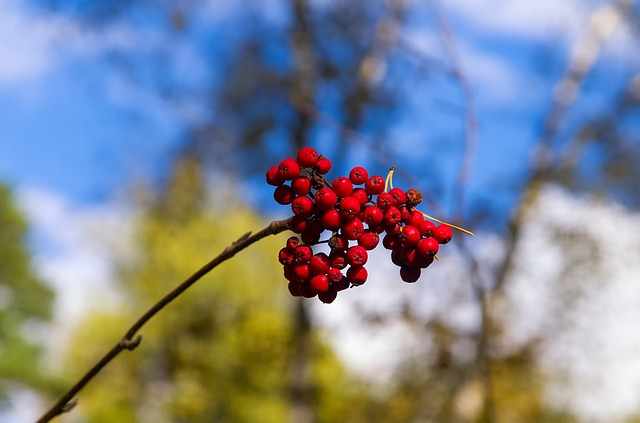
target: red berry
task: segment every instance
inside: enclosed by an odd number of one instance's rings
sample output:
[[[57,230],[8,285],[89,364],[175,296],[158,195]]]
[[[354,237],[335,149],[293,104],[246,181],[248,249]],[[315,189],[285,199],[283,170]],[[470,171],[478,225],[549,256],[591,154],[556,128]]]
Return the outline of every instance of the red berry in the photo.
[[[408,224],[413,226],[417,228],[422,232],[422,227],[424,220],[422,213],[416,210],[413,210],[410,214],[409,218],[407,221]]]
[[[347,261],[346,257],[344,253],[339,251],[332,251],[330,255],[331,264],[331,268],[332,267],[339,269],[343,269],[347,266]]]
[[[287,158],[280,163],[278,167],[278,171],[281,178],[286,180],[290,180],[295,178],[299,176],[300,172],[300,167],[298,163],[292,158]]]
[[[373,250],[378,245],[379,241],[379,235],[374,232],[364,232],[358,239],[358,244],[365,248],[367,250]]]
[[[415,263],[416,266],[422,268],[426,268],[433,263],[435,257],[431,255],[425,256],[418,255],[418,257]]]
[[[332,166],[332,164],[330,160],[324,157],[320,157],[315,165],[315,168],[319,174],[324,174],[328,173]]]
[[[385,183],[384,179],[380,176],[372,176],[366,183],[365,189],[368,194],[379,194],[384,191]]]
[[[402,221],[406,223],[408,223],[409,219],[410,219],[411,213],[405,206],[400,206],[399,209],[401,211]]]
[[[329,304],[333,302],[336,298],[337,296],[337,292],[333,290],[328,290],[330,291],[323,292],[318,294],[318,298],[324,303]]]
[[[378,225],[382,222],[384,218],[384,214],[381,209],[375,206],[367,206],[364,211],[364,221],[369,225]]]
[[[357,198],[361,205],[365,204],[369,201],[369,197],[365,190],[361,188],[356,188],[358,189],[354,189],[351,195],[353,197]]]
[[[436,227],[431,221],[427,220],[423,220],[420,225],[419,228],[422,234],[428,236],[432,236],[436,228]]]
[[[350,265],[354,266],[362,266],[367,262],[368,258],[368,254],[365,248],[359,245],[348,248],[347,254],[347,259]]]
[[[360,285],[366,282],[368,275],[367,270],[362,266],[351,266],[347,272],[347,280],[355,285]]]
[[[294,198],[294,192],[289,186],[285,185],[280,185],[275,189],[274,193],[274,197],[275,201],[282,205],[286,205],[291,203]]]
[[[320,210],[327,210],[332,208],[336,205],[337,201],[337,195],[331,188],[325,187],[319,190],[316,194],[316,204]]]
[[[339,229],[341,224],[341,217],[339,212],[335,208],[327,211],[322,215],[321,220],[323,227],[329,230],[334,231]]]
[[[293,264],[295,258],[293,253],[291,251],[286,248],[282,248],[279,252],[278,257],[280,263],[284,265],[288,265]]]
[[[294,265],[293,269],[293,273],[295,277],[298,281],[304,281],[308,280],[311,274],[310,268],[309,265],[301,263],[302,264],[298,264]]]
[[[293,251],[299,244],[300,242],[299,238],[298,238],[294,236],[289,238],[288,237],[286,244],[286,248]]]
[[[391,206],[386,210],[384,218],[384,223],[387,225],[395,225],[401,222],[401,213],[399,209],[395,207]],[[295,202],[297,199],[293,201]]]
[[[292,210],[295,215],[299,215],[306,216],[310,215],[313,211],[314,205],[313,201],[308,197],[304,196],[301,196],[294,199],[291,204]]]
[[[297,158],[300,165],[304,167],[314,167],[317,163],[320,157],[318,153],[314,148],[310,147],[303,147],[298,151]]]
[[[385,230],[388,234],[395,235],[400,235],[402,232],[402,227],[399,223],[387,225],[385,222]]]
[[[393,197],[395,205],[398,206],[405,204],[407,200],[407,197],[405,193],[402,189],[398,188],[394,188],[389,191],[389,194]]]
[[[278,166],[275,165],[273,166],[267,170],[266,175],[266,180],[268,184],[276,186],[283,184],[283,180],[280,175]]]
[[[330,265],[330,261],[328,256],[324,253],[318,253],[311,258],[309,263],[311,270],[313,274],[325,274],[329,269]]]
[[[301,237],[303,241],[307,244],[312,245],[318,243],[323,229],[320,222],[314,221],[302,232]]]
[[[432,237],[427,237],[429,238],[421,239],[417,244],[416,249],[420,255],[425,256],[431,256],[436,255],[439,249],[439,245],[438,240]]]
[[[330,238],[329,242],[329,246],[334,250],[345,250],[347,249],[349,245],[349,241],[345,238],[341,236],[335,235]]]
[[[406,265],[406,250],[401,247],[397,246],[392,250],[391,257],[391,259],[394,264],[398,266],[402,266]]]
[[[326,273],[330,281],[335,283],[336,282],[340,282],[343,278],[343,276],[339,268],[330,267]]]
[[[360,166],[355,166],[350,172],[349,177],[353,184],[357,184],[358,185],[366,183],[368,180],[368,173],[366,169],[364,167]]]
[[[421,235],[420,231],[416,227],[409,225],[405,225],[402,231],[402,239],[409,245],[414,245],[420,241]]]
[[[292,185],[293,189],[297,195],[304,195],[308,194],[311,188],[311,181],[308,177],[304,176],[299,176],[293,180]]]
[[[386,234],[383,239],[383,244],[384,248],[391,250],[393,250],[398,244],[398,238],[394,235],[390,234]]]
[[[291,228],[292,231],[299,234],[303,232],[306,228],[308,225],[308,223],[305,217],[301,215],[297,215],[292,219]]]
[[[377,206],[382,209],[384,210],[388,208],[389,207],[393,206],[395,200],[391,194],[387,192],[386,192],[379,194],[377,201]]]
[[[420,268],[418,267],[403,266],[400,270],[400,275],[403,281],[410,283],[416,282],[419,279],[421,272]]]
[[[446,225],[439,225],[433,232],[433,236],[437,239],[440,244],[445,244],[449,242],[452,238],[453,237],[453,233],[450,227]]]
[[[328,291],[329,289],[329,280],[326,275],[322,274],[323,275],[316,275],[311,278],[310,283],[311,287],[318,293],[323,293]]]
[[[334,190],[338,197],[344,197],[348,196],[352,193],[353,189],[353,184],[348,178],[344,177],[339,177],[334,179],[332,183],[333,190]]]
[[[360,201],[356,198],[352,196],[348,196],[341,199],[340,204],[342,215],[348,218],[352,218],[356,216],[360,212],[361,206]]]
[[[311,258],[313,254],[312,251],[311,247],[307,245],[300,245],[295,248],[294,252],[295,260],[296,263],[307,263]]]
[[[411,249],[406,250],[404,254],[405,261],[406,265],[414,267],[418,267],[418,264],[420,256],[419,255],[414,248],[409,248]]]
[[[317,293],[309,283],[305,283],[303,284],[302,285],[302,292],[304,297],[307,298],[311,298],[316,297]]]
[[[339,291],[345,290],[345,289],[349,288],[350,285],[346,277],[343,276],[340,280],[336,281],[332,281],[331,288],[332,286],[332,290]]]
[[[357,218],[355,218],[347,222],[342,225],[342,232],[346,238],[350,240],[354,240],[358,239],[360,235],[364,232],[364,226],[361,220]]]
[[[288,283],[288,289],[292,296],[297,297],[303,296],[303,284],[296,282],[292,281]]]

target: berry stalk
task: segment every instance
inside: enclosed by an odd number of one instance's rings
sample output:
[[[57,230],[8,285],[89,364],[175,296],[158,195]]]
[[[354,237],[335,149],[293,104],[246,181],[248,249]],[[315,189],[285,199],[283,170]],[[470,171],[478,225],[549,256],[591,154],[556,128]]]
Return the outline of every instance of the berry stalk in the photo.
[[[247,232],[227,247],[218,255],[169,292],[150,308],[135,322],[118,342],[59,399],[37,422],[42,423],[48,422],[57,416],[71,410],[78,402],[73,398],[114,359],[124,350],[133,351],[140,343],[143,337],[137,333],[144,325],[189,288],[219,265],[256,242],[269,236],[278,234],[290,228],[291,218],[272,222],[267,226],[255,233]]]

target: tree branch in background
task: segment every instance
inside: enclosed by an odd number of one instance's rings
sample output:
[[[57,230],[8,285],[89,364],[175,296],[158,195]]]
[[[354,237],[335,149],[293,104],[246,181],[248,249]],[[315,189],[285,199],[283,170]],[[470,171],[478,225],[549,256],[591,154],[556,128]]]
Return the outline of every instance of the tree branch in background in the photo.
[[[290,219],[274,221],[264,228],[254,233],[249,232],[243,235],[226,248],[218,255],[168,293],[149,309],[134,323],[120,340],[89,370],[39,419],[38,423],[48,422],[57,416],[71,410],[76,404],[74,397],[114,359],[124,350],[134,350],[140,343],[143,337],[137,333],[146,323],[198,281],[223,262],[230,259],[240,252],[263,238],[281,233],[289,228]]]
[[[545,182],[549,180],[552,175],[554,167],[553,152],[553,145],[565,115],[576,100],[585,78],[593,67],[601,51],[603,45],[613,33],[622,19],[624,13],[631,4],[631,0],[624,0],[600,7],[592,14],[586,34],[575,46],[569,65],[564,75],[555,86],[551,106],[544,120],[543,129],[537,144],[537,149],[529,176],[526,182],[523,195],[515,211],[508,222],[508,229],[505,242],[505,256],[498,268],[493,291],[501,291],[512,269],[517,244],[521,234],[521,228],[526,218],[527,212],[536,201]]]

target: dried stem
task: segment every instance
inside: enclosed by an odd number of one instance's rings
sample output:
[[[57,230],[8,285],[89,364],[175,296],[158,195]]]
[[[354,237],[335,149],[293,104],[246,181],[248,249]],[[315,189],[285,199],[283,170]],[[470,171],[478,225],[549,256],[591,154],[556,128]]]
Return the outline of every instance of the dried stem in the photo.
[[[142,336],[137,333],[142,327],[165,307],[182,294],[204,276],[222,263],[256,242],[268,236],[280,233],[288,229],[290,224],[290,219],[270,222],[266,227],[255,233],[247,232],[227,247],[218,255],[169,292],[150,308],[137,320],[117,343],[89,370],[39,419],[38,423],[48,422],[57,416],[71,410],[76,404],[74,397],[114,359],[124,350],[134,350],[142,340]]]

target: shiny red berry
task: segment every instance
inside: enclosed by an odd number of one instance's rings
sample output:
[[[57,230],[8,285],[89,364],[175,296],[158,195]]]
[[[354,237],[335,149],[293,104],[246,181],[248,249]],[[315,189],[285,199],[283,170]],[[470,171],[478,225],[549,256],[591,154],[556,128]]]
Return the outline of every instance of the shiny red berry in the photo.
[[[300,263],[302,264],[298,264],[294,265],[293,269],[293,273],[295,277],[298,281],[304,281],[308,280],[311,275],[311,273],[310,268],[308,264]]]
[[[290,180],[295,178],[299,176],[300,172],[300,167],[296,160],[292,158],[287,158],[280,163],[278,167],[278,171],[282,179],[286,180]]]
[[[295,281],[290,281],[288,284],[288,288],[291,295],[295,297],[299,297],[303,296],[303,284],[300,283]]]
[[[374,232],[365,231],[358,239],[358,244],[365,248],[367,250],[371,250],[375,249],[379,242],[379,235]]]
[[[422,225],[424,221],[424,217],[423,217],[422,213],[416,210],[414,210],[410,212],[409,218],[407,221],[408,224],[413,226],[417,228],[422,231]]]
[[[372,226],[378,225],[382,222],[384,218],[384,214],[382,210],[375,206],[367,206],[364,211],[364,220],[368,225]]]
[[[347,280],[351,283],[355,285],[360,285],[366,282],[368,275],[366,268],[362,266],[351,266],[347,271]]]
[[[338,197],[344,197],[348,196],[352,193],[353,189],[353,184],[348,178],[344,177],[338,177],[333,180],[332,185],[333,190],[334,190]]]
[[[401,235],[403,240],[409,245],[414,245],[420,241],[421,235],[420,231],[416,227],[409,225],[403,227]]]
[[[327,290],[329,291],[319,293],[318,296],[321,302],[328,304],[332,303],[336,298],[337,296],[337,292],[333,290]]]
[[[389,194],[393,197],[395,205],[398,206],[402,205],[406,203],[407,199],[406,193],[401,189],[396,187],[397,188],[390,189]]]
[[[329,280],[327,276],[323,274],[322,275],[318,274],[318,275],[313,276],[310,281],[310,284],[313,289],[318,293],[323,293],[328,291],[329,289]]]
[[[291,204],[292,211],[296,215],[308,216],[312,213],[314,206],[313,201],[309,197],[301,196],[294,199]]]
[[[294,255],[291,251],[286,248],[284,248],[279,251],[278,258],[280,263],[284,265],[289,265],[294,263],[294,259],[295,259]]]
[[[436,239],[432,237],[427,237],[429,238],[421,239],[417,244],[416,249],[420,255],[425,256],[433,255],[437,254],[439,248],[439,244]]]
[[[316,204],[320,210],[327,210],[332,208],[336,205],[337,201],[337,195],[332,189],[327,187],[322,187],[316,194]]]
[[[374,194],[374,195],[382,193],[384,191],[385,183],[384,179],[380,176],[372,176],[366,183],[365,189],[368,194]]]
[[[356,188],[358,189],[354,189],[351,195],[353,197],[357,198],[361,205],[365,204],[369,201],[369,197],[365,190],[361,188]]]
[[[319,174],[325,174],[329,172],[332,166],[332,164],[330,160],[324,157],[320,157],[316,163],[315,168]]]
[[[387,192],[382,192],[384,193],[379,194],[377,201],[377,206],[381,209],[385,210],[390,207],[394,205],[395,200],[391,194]]]
[[[299,245],[295,248],[294,252],[295,260],[296,263],[305,263],[309,261],[313,255],[311,247],[307,245]]]
[[[337,250],[345,250],[349,247],[349,242],[345,237],[337,235],[333,235],[329,240],[329,245],[332,249]]]
[[[355,166],[357,167],[352,168],[349,174],[349,177],[353,184],[359,185],[367,182],[369,177],[367,171],[364,167],[360,166]]]
[[[298,151],[297,158],[298,162],[301,166],[306,167],[314,167],[317,163],[320,157],[319,153],[315,149],[311,147],[303,147]]]
[[[400,270],[400,275],[403,281],[410,283],[416,282],[420,277],[421,273],[421,271],[419,267],[402,266]]]
[[[266,180],[268,184],[276,186],[281,185],[284,181],[280,175],[278,166],[276,165],[273,166],[267,170],[266,175]]]
[[[401,220],[401,213],[399,209],[395,207],[391,206],[386,211],[384,217],[384,223],[389,226],[398,224]]]
[[[300,234],[300,233],[305,232],[304,231],[308,225],[308,223],[305,216],[299,215],[297,215],[293,217],[290,228],[294,232]]]
[[[433,236],[437,239],[440,244],[445,244],[449,242],[452,238],[453,237],[453,233],[450,227],[446,225],[439,225],[433,232]]]
[[[342,232],[347,239],[352,240],[357,240],[364,231],[364,226],[361,220],[357,218],[355,218],[347,222],[342,224]]]
[[[304,176],[299,176],[293,180],[292,184],[292,188],[294,192],[298,195],[304,195],[308,194],[311,188],[311,181],[308,177]]]
[[[348,196],[341,199],[340,204],[341,211],[343,216],[347,218],[352,218],[356,216],[360,212],[361,206],[360,201],[356,198],[352,196]]]
[[[327,276],[331,282],[340,282],[343,278],[343,274],[341,273],[340,269],[332,267],[330,267],[327,272]]]
[[[341,225],[341,217],[339,212],[335,209],[332,209],[325,211],[321,218],[321,221],[324,227],[329,230],[334,231],[339,229]]]
[[[339,269],[343,269],[345,268],[347,264],[347,260],[345,255],[344,252],[338,251],[332,251],[330,255],[331,267],[333,267]]]
[[[427,220],[423,220],[420,224],[419,228],[422,234],[428,236],[432,236],[436,228],[436,227],[431,221]]]
[[[362,266],[367,262],[368,258],[368,254],[365,248],[359,245],[351,247],[347,250],[347,259],[350,265],[354,266]]]
[[[286,248],[292,251],[298,246],[300,242],[299,238],[293,236],[289,238],[288,237],[286,244]]]
[[[287,185],[280,185],[275,189],[274,193],[274,197],[275,201],[282,205],[286,205],[291,203],[294,199],[295,195],[292,189]]]

